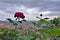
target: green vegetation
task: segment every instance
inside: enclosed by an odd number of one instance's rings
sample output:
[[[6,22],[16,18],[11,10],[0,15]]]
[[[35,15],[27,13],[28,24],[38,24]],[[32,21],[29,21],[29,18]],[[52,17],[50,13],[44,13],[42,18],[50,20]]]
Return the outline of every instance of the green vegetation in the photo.
[[[20,28],[17,28],[18,23],[16,23],[12,20],[10,19],[6,19],[15,26],[15,29],[10,29],[4,28],[0,28],[0,40],[60,40],[59,38],[60,36],[60,17],[56,18],[55,18],[52,20],[46,21],[50,18],[44,18],[43,20],[42,15],[43,14],[40,15],[41,17],[42,18],[36,17],[40,20],[37,22],[32,22],[33,25],[34,23],[34,27],[29,27],[28,29],[24,29],[24,28],[20,26]],[[17,21],[16,19],[17,22],[22,23],[24,20],[26,23],[26,19],[25,21],[24,19],[20,21],[19,20]]]

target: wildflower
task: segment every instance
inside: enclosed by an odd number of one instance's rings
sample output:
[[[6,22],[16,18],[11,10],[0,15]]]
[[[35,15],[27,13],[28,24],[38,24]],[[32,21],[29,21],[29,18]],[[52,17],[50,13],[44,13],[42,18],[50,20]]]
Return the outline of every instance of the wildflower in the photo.
[[[41,17],[44,15],[40,14]]]
[[[14,16],[15,17],[24,19],[25,17],[23,13],[24,12],[16,12]]]

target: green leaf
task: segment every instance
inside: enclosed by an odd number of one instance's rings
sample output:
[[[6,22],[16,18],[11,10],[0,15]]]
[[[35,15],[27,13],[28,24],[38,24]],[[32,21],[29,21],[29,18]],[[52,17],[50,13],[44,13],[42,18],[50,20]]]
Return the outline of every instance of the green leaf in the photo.
[[[17,21],[20,23],[22,23],[22,21]]]
[[[36,18],[40,19],[42,19],[37,16]]]
[[[23,21],[27,22],[28,21],[24,19],[21,21]]]
[[[50,19],[48,18],[43,18],[46,19]]]
[[[11,23],[15,22],[11,19],[9,18],[8,18],[6,19]]]
[[[60,28],[56,28],[58,29],[46,30],[49,34],[50,34],[58,36],[60,36]]]
[[[17,40],[30,40],[32,39],[27,36],[18,36]]]
[[[35,25],[33,26],[37,25],[35,22],[31,22]]]
[[[40,19],[39,22],[44,23],[47,21],[44,19]]]

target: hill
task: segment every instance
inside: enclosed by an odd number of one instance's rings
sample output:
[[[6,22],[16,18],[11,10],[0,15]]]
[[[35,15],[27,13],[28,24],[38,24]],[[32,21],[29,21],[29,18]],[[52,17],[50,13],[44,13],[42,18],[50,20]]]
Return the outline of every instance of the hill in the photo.
[[[1,21],[0,19],[0,28],[14,28],[14,25],[10,23],[7,21]],[[33,26],[32,21],[27,21],[29,22],[23,22],[22,24],[18,24],[21,26],[26,27],[33,27],[34,25]]]

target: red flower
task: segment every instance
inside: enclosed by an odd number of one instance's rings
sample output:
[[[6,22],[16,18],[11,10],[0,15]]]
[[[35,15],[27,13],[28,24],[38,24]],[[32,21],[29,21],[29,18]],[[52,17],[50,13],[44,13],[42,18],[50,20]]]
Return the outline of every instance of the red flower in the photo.
[[[21,12],[16,12],[14,16],[15,17],[24,19],[25,17],[23,13]]]

